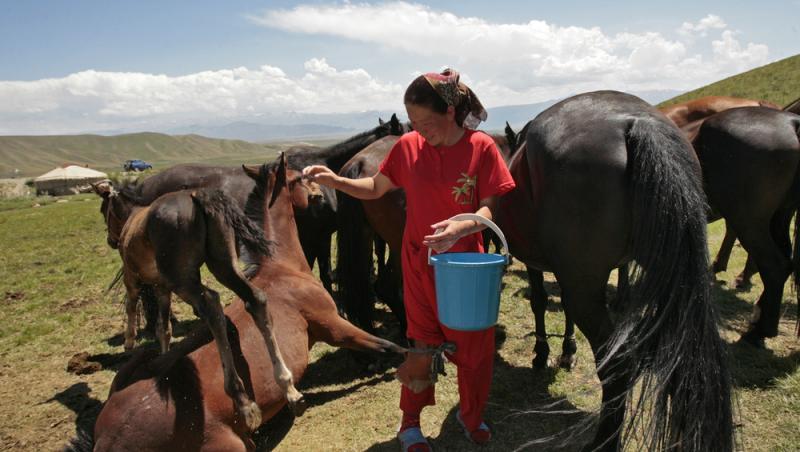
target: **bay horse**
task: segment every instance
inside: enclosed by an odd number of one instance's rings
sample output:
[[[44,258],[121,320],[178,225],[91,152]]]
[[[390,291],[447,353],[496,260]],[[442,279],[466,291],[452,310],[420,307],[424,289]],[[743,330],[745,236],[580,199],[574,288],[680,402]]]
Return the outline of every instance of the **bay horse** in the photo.
[[[123,366],[115,377],[107,400],[98,416],[94,429],[94,451],[173,451],[237,451],[252,450],[254,446],[250,433],[220,387],[219,381],[223,378],[216,345],[202,328],[158,357],[145,349]],[[339,316],[331,296],[312,274],[300,244],[294,219],[293,204],[297,202],[292,173],[287,171],[284,159],[252,170],[264,175],[265,195],[275,200],[264,212],[262,225],[265,236],[275,243],[271,256],[262,256],[258,272],[250,282],[264,292],[269,300],[267,308],[281,342],[284,360],[297,381],[301,379],[308,364],[308,350],[317,342],[378,353],[403,353],[406,349],[360,330]],[[225,309],[232,344],[235,348],[235,365],[265,421],[276,414],[286,402],[272,369],[273,365],[261,338],[260,327],[248,313],[244,300],[237,299]]]
[[[373,244],[377,238],[389,247],[389,261],[384,264],[383,253],[378,253],[378,271],[374,292],[388,306],[399,323],[405,338],[406,320],[402,296],[402,274],[400,260],[400,251],[405,222],[406,195],[401,188],[389,192],[380,198],[372,200],[359,200],[341,192],[337,192],[339,225],[337,235],[337,272],[343,309],[351,320],[369,331],[373,328],[374,309],[372,284],[373,266]],[[377,173],[379,166],[400,137],[389,136],[375,142],[354,156],[340,168],[339,175],[350,178],[370,177]],[[511,157],[516,136],[510,126],[506,124],[505,134],[490,134],[505,160]],[[492,237],[488,233],[483,236],[487,245]]]
[[[744,248],[754,260],[761,275],[764,289],[755,306],[750,326],[741,339],[763,347],[765,338],[777,336],[784,283],[790,274],[794,274],[795,284],[800,280],[800,243],[797,236],[799,223],[795,221],[795,240],[793,246],[789,238],[791,220],[800,205],[800,116],[789,112],[760,107],[731,109],[717,114],[705,120],[693,142],[702,167],[705,186],[710,206],[735,230]]]
[[[621,450],[634,436],[638,447],[648,450],[680,449],[690,451],[733,450],[733,433],[730,379],[723,342],[718,335],[716,312],[710,299],[705,202],[698,161],[684,134],[653,107],[634,96],[609,90],[578,95],[557,103],[536,117],[526,133],[525,146],[514,155],[509,168],[518,186],[499,200],[496,220],[508,240],[511,254],[529,266],[554,273],[562,290],[562,304],[592,346],[602,390],[602,403],[596,435],[586,448],[593,450]],[[619,299],[608,304],[605,295],[609,272],[625,264],[630,264],[630,283],[620,288]]]
[[[218,293],[202,284],[199,267],[205,264],[218,281],[242,298],[248,311],[255,319],[271,357],[276,378],[294,412],[298,415],[303,413],[305,402],[292,383],[292,376],[284,362],[266,309],[267,299],[264,293],[248,281],[237,267],[235,237],[256,254],[269,254],[272,244],[264,239],[258,226],[254,224],[237,208],[235,203],[220,191],[209,189],[168,193],[158,198],[149,205],[136,205],[132,195],[110,189],[105,185],[94,185],[95,190],[102,196],[101,212],[106,219],[109,245],[118,249],[123,263],[122,280],[126,289],[126,306],[127,318],[124,347],[129,351],[135,344],[137,318],[136,305],[142,285],[152,287],[159,307],[156,328],[162,354],[168,350],[171,338],[170,307],[173,292],[191,305],[196,313],[205,321],[217,343],[225,378],[224,387],[248,427],[254,429],[262,422],[257,407],[249,398],[234,365]],[[306,182],[297,196],[305,196],[305,204],[316,183]],[[262,204],[267,200],[261,195]]]

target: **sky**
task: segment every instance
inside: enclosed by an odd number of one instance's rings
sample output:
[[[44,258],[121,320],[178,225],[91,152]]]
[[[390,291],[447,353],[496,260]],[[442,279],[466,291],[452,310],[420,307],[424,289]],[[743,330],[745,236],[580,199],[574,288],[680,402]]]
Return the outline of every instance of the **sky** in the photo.
[[[800,53],[800,0],[758,1],[731,0],[651,2],[573,1],[446,1],[430,2],[392,1],[153,1],[119,2],[99,1],[9,1],[3,1],[0,16],[0,135],[77,133],[116,129],[145,129],[200,123],[223,123],[289,113],[341,113],[376,110],[403,111],[402,95],[407,84],[419,74],[454,67],[488,107],[534,103],[601,88],[637,92],[652,90],[690,90],[720,79]]]

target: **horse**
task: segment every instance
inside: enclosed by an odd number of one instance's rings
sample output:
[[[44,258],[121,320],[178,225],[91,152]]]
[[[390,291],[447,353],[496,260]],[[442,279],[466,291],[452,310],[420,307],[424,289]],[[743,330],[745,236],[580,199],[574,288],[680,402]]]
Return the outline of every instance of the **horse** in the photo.
[[[659,108],[659,110],[679,127],[682,127],[692,122],[706,118],[716,113],[733,108],[752,106],[759,107],[757,106],[772,108],[781,111],[781,107],[769,101],[763,100],[757,100],[725,96],[706,96],[700,98],[672,105]]]
[[[93,438],[95,452],[128,450],[241,451],[255,449],[252,438],[218,384],[222,377],[215,342],[211,342],[206,331],[200,329],[159,357],[145,349],[123,366],[113,380],[109,395],[95,423]],[[308,350],[317,342],[378,353],[403,353],[406,349],[360,330],[339,316],[332,298],[312,273],[299,242],[292,206],[296,201],[291,173],[287,174],[285,158],[274,162],[252,170],[264,175],[259,183],[265,186],[265,196],[275,200],[264,212],[262,227],[266,237],[274,242],[272,255],[261,257],[258,273],[251,280],[252,284],[264,291],[269,299],[268,310],[282,343],[284,361],[298,381],[308,365]],[[225,309],[238,372],[243,376],[248,392],[257,404],[264,421],[276,414],[286,402],[273,374],[271,361],[261,339],[259,329],[242,299],[237,299]]]
[[[237,267],[235,237],[239,237],[246,246],[259,255],[269,254],[272,244],[263,238],[260,229],[245,216],[232,200],[218,190],[179,191],[165,194],[148,205],[134,205],[129,195],[95,185],[95,189],[102,197],[101,212],[107,220],[109,245],[119,250],[123,264],[123,280],[126,290],[127,322],[124,347],[127,351],[134,347],[136,335],[136,304],[141,286],[145,284],[153,288],[159,307],[156,329],[163,354],[168,350],[171,337],[170,310],[172,292],[189,303],[208,326],[217,344],[225,377],[224,387],[248,427],[255,429],[261,422],[259,409],[247,394],[234,365],[218,293],[202,284],[199,269],[205,263],[216,279],[243,299],[250,315],[254,317],[269,351],[276,378],[294,413],[301,416],[306,403],[292,383],[292,376],[284,362],[266,309],[267,299],[264,292],[250,283]],[[297,186],[297,199],[303,201],[301,208],[307,207],[309,196],[315,192],[320,196],[316,183],[305,181]]]
[[[259,205],[249,205],[248,199],[255,185],[252,179],[245,174],[240,167],[211,166],[195,164],[184,164],[171,167],[146,179],[135,188],[135,193],[144,202],[149,203],[163,194],[180,190],[207,187],[220,189],[243,209],[249,218],[260,225],[262,211]],[[311,205],[309,209],[297,212],[297,222],[304,251],[310,266],[317,260],[320,267],[320,277],[327,290],[332,293],[332,282],[330,268],[330,236],[335,229],[335,219],[336,199],[331,190],[323,187],[324,197],[321,202]],[[402,134],[403,127],[394,114],[389,122],[380,121],[377,127],[356,135],[336,144],[323,148],[310,146],[290,148],[286,151],[290,167],[299,171],[307,161],[319,164],[340,165],[366,146],[384,136]],[[240,247],[241,259],[247,264],[245,275],[250,276],[256,273],[258,260],[256,256],[251,257],[245,247]]]
[[[800,116],[789,112],[760,107],[728,109],[705,120],[694,140],[693,144],[701,164],[708,200],[713,212],[723,218],[733,227],[746,251],[752,256],[761,275],[764,289],[755,306],[750,326],[740,339],[763,348],[764,338],[777,336],[784,282],[793,273],[796,285],[800,279],[800,243],[798,239],[798,222],[795,223],[795,238],[793,246],[789,236],[791,219],[800,205]]]
[[[601,91],[569,97],[536,116],[526,133],[525,146],[516,153],[509,167],[517,187],[499,199],[495,220],[506,235],[512,256],[533,268],[554,273],[562,290],[562,304],[592,346],[602,390],[602,402],[596,434],[586,448],[593,450],[620,450],[637,434],[637,446],[650,450],[677,448],[694,451],[733,449],[733,433],[730,378],[724,345],[717,330],[717,316],[710,298],[705,203],[699,163],[683,133],[656,109],[635,96],[611,91]],[[630,283],[620,288],[619,298],[608,305],[605,294],[610,271],[627,263],[630,269]]]
[[[400,251],[405,221],[405,192],[401,189],[396,189],[375,200],[359,200],[337,191],[339,223],[337,237],[337,272],[343,309],[351,320],[369,331],[373,329],[373,292],[371,288],[373,269],[373,244],[376,239],[386,243],[390,251],[388,262],[384,263],[382,253],[378,253],[378,271],[374,291],[388,306],[399,323],[405,338],[406,320],[402,296],[402,274],[400,260]],[[377,173],[380,164],[399,138],[391,136],[377,141],[357,154],[341,167],[339,175],[350,178],[370,177]],[[517,139],[510,126],[506,124],[505,134],[491,134],[503,158],[509,158],[513,151],[512,143]],[[488,245],[491,236],[485,233],[484,242]]]
[[[781,110],[780,106],[769,101],[723,96],[707,96],[661,108],[658,109],[685,132],[690,142],[694,140],[705,119],[715,114],[732,108],[747,107],[764,107]],[[726,232],[717,255],[712,264],[712,269],[715,274],[726,270],[731,252],[737,236],[726,222]],[[745,267],[735,280],[734,287],[743,288],[749,286],[752,276],[757,270],[753,261],[748,257]]]

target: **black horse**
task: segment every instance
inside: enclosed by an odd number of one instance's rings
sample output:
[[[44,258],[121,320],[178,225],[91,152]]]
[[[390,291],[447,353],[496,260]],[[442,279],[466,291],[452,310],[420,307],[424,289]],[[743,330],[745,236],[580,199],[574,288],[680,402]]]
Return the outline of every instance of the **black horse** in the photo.
[[[561,287],[564,308],[591,343],[602,387],[602,404],[598,429],[589,449],[618,450],[634,437],[642,449],[733,450],[733,438],[730,379],[723,344],[718,334],[716,313],[710,299],[706,223],[706,202],[701,183],[700,168],[690,144],[681,131],[643,100],[623,93],[606,91],[579,95],[560,102],[539,115],[528,128],[525,147],[516,153],[509,167],[518,187],[500,198],[496,219],[508,238],[511,254],[533,268],[554,273]],[[620,288],[619,298],[608,304],[605,294],[610,271],[631,262],[630,284]]]
[[[755,307],[750,327],[741,339],[760,346],[764,346],[764,338],[777,336],[784,284],[789,275],[794,273],[796,285],[800,276],[800,244],[797,239],[798,225],[796,221],[794,250],[789,237],[791,220],[800,205],[800,178],[797,173],[800,166],[800,116],[790,112],[758,107],[732,109],[712,116],[703,123],[693,143],[702,167],[706,192],[713,214],[723,217],[732,228],[760,272],[764,290]]]

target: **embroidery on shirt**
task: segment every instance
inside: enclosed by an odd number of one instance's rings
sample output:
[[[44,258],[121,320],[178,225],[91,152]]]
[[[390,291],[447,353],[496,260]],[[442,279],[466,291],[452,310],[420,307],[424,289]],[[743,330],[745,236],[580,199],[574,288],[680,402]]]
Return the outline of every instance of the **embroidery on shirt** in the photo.
[[[474,188],[476,185],[477,176],[470,176],[466,173],[461,173],[462,177],[457,180],[457,183],[461,183],[460,187],[457,185],[453,187],[452,192],[454,196],[455,200],[458,204],[473,204]]]

